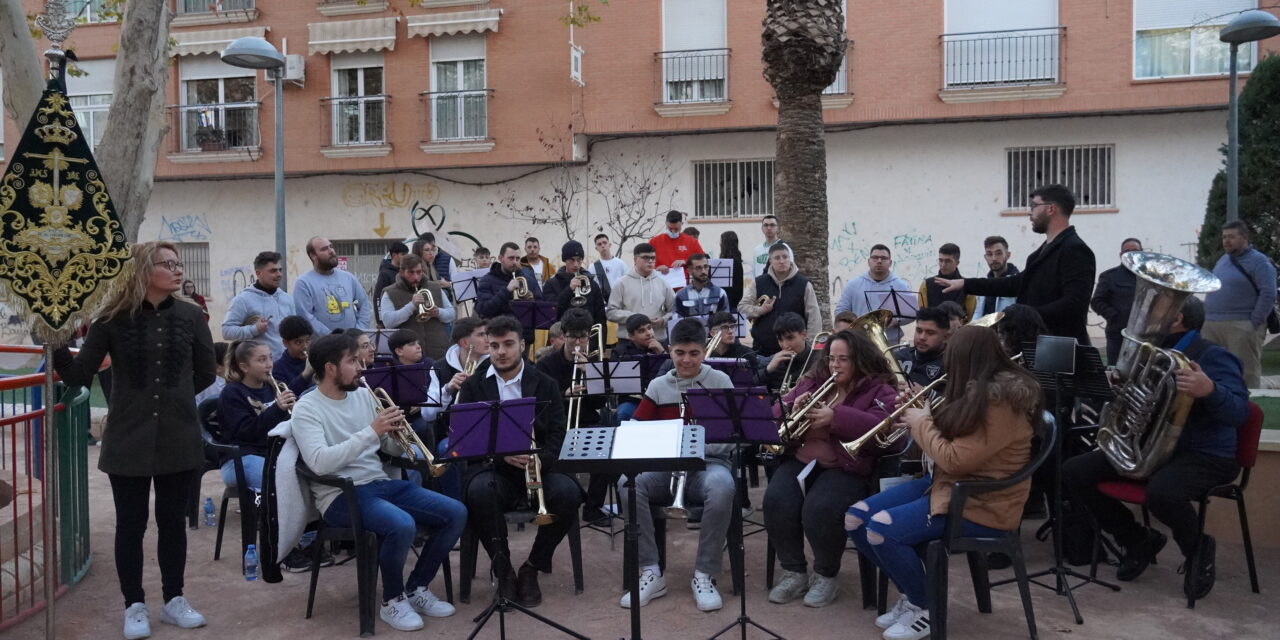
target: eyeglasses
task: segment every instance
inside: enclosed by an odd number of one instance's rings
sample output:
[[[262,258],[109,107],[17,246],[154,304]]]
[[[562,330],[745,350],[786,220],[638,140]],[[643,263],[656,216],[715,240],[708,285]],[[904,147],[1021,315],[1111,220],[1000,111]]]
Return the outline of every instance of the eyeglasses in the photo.
[[[656,261],[656,254],[650,254],[648,255],[639,255],[635,256],[637,259],[645,261]]]
[[[169,272],[176,272],[184,268],[184,264],[182,262],[173,260],[167,260],[165,261],[160,261],[151,263],[155,266],[164,266]]]
[[[584,341],[589,340],[590,335],[586,334],[567,334],[564,336],[566,340],[575,341]]]
[[[732,331],[736,328],[736,324],[727,324],[719,326],[713,328],[713,331],[722,332],[728,332]]]
[[[1051,205],[1054,203],[1046,202],[1041,202],[1037,203],[1035,202],[1029,202],[1029,206],[1032,211],[1041,206]]]

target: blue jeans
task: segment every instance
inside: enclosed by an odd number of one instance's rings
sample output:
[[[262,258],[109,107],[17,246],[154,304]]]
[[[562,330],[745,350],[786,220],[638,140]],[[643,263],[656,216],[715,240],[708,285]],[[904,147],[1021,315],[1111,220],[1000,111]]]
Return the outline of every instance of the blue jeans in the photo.
[[[249,488],[255,492],[261,492],[263,471],[265,461],[263,457],[255,455],[245,455],[241,457],[246,481]],[[236,486],[236,479],[234,465],[234,460],[230,459],[223,463],[220,469],[221,476],[226,486]]]
[[[849,507],[846,517],[846,530],[861,554],[869,559],[886,574],[914,606],[928,608],[925,568],[915,548],[917,544],[941,538],[945,532],[947,515],[930,515],[930,498],[926,492],[932,484],[932,477],[927,475],[883,491]],[[986,527],[965,520],[962,529],[965,536],[1007,536],[1007,532]]]
[[[375,533],[379,540],[378,562],[382,578],[384,602],[426,586],[433,580],[443,561],[459,538],[467,521],[467,510],[460,501],[426,490],[408,480],[378,480],[356,487],[363,527]],[[403,577],[403,567],[420,522],[429,529],[427,541],[407,581]],[[324,520],[329,524],[340,527],[350,526],[349,506],[344,496],[339,496],[324,513]]]

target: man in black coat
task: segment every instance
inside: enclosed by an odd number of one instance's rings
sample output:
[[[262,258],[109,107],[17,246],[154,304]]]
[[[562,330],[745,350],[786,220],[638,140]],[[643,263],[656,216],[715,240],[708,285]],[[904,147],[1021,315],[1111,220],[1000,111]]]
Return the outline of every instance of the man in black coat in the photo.
[[[578,241],[568,241],[562,248],[562,258],[563,266],[544,284],[542,300],[556,302],[558,319],[562,319],[567,311],[573,308],[581,308],[589,313],[593,323],[606,328],[607,319],[605,307],[605,297],[599,284],[588,270],[583,267],[585,255],[583,246]],[[576,279],[582,277],[590,283],[590,293],[581,298],[575,297]]]
[[[519,259],[519,248],[513,241],[502,244],[498,259],[491,267],[489,272],[477,281],[476,314],[485,319],[511,314],[511,303],[517,287],[514,278],[518,276],[524,277],[530,294],[529,300],[536,300],[542,297],[538,279],[528,267],[521,266]]]
[[[1119,265],[1100,273],[1090,307],[1106,321],[1107,363],[1116,363],[1123,342],[1121,332],[1127,325],[1134,298],[1136,285],[1136,276],[1122,265]],[[1127,252],[1144,250],[1141,243],[1137,238],[1127,238],[1122,242],[1121,255]]]
[[[947,293],[963,289],[965,293],[989,296],[1016,296],[1018,303],[1032,306],[1040,313],[1051,335],[1075,337],[1081,344],[1090,345],[1086,323],[1096,270],[1094,254],[1070,224],[1069,218],[1074,209],[1075,199],[1070,190],[1061,185],[1048,185],[1032,191],[1029,214],[1033,232],[1046,234],[1046,242],[1030,255],[1022,272],[1012,277],[975,279],[937,279]]]

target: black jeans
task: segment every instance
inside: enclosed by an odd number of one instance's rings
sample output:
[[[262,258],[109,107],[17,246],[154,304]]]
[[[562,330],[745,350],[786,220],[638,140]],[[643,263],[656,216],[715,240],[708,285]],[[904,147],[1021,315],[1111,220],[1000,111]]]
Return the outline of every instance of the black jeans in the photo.
[[[487,469],[475,474],[468,483],[464,494],[471,528],[492,559],[495,552],[493,543],[496,536],[501,551],[510,561],[510,556],[503,512],[516,508],[526,494],[523,478],[517,479],[509,472],[498,473]],[[544,471],[542,475],[544,494],[548,512],[557,516],[553,523],[539,527],[527,562],[542,572],[551,573],[553,556],[556,548],[573,526],[577,526],[577,513],[582,501],[582,490],[576,480],[565,474]],[[502,531],[494,531],[495,522],[503,522]],[[504,571],[507,567],[494,566],[495,571]],[[536,501],[531,501],[531,505],[536,508]],[[496,481],[491,487],[491,479]]]
[[[804,550],[804,539],[808,539],[814,558],[814,572],[826,577],[835,577],[839,571],[847,538],[844,526],[844,516],[848,507],[869,495],[870,479],[850,475],[839,469],[826,469],[816,466],[806,479],[806,491],[802,494],[796,478],[805,465],[792,457],[786,457],[779,464],[767,486],[763,501],[765,527],[783,570],[801,573],[808,571]]]
[[[116,568],[126,608],[134,603],[146,601],[142,584],[143,572],[143,539],[147,528],[151,486],[155,485],[155,514],[158,532],[157,553],[161,572],[163,597],[164,601],[183,595],[184,577],[187,546],[185,520],[188,496],[194,470],[149,477],[109,475],[116,512],[116,525],[114,547]]]
[[[1196,509],[1191,505],[1213,487],[1231,483],[1241,471],[1235,459],[1218,457],[1192,451],[1178,451],[1146,480],[1146,505],[1150,513],[1170,528],[1174,538],[1184,556],[1190,557],[1198,545]],[[1119,475],[1101,451],[1095,451],[1066,460],[1063,465],[1063,487],[1067,496],[1091,512],[1103,530],[1112,535],[1120,545],[1128,547],[1142,540],[1147,532],[1123,503],[1099,492],[1095,486],[1100,481],[1120,479]]]
[[[1113,366],[1116,364],[1120,350],[1123,344],[1123,336],[1118,332],[1114,333],[1106,332],[1106,342],[1107,364]]]

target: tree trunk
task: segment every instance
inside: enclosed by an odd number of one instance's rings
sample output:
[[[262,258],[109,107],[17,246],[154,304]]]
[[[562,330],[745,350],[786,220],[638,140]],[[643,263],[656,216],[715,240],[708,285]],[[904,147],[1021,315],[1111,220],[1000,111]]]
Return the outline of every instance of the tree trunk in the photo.
[[[38,53],[30,33],[25,11],[21,0],[0,0],[0,71],[3,75],[3,102],[5,111],[21,129],[25,128],[41,96],[45,86],[43,59]]]
[[[775,209],[785,226],[784,236],[793,249],[798,269],[812,282],[822,313],[823,328],[831,328],[828,252],[828,207],[826,189],[827,177],[823,120],[820,94],[808,94],[792,97],[779,97],[779,117],[777,131],[774,182]]]

